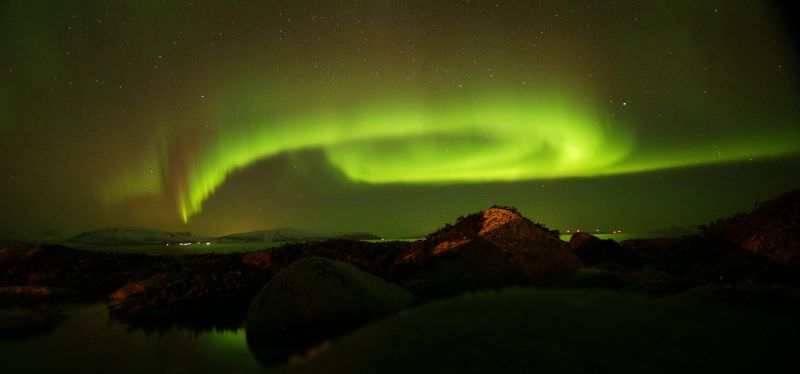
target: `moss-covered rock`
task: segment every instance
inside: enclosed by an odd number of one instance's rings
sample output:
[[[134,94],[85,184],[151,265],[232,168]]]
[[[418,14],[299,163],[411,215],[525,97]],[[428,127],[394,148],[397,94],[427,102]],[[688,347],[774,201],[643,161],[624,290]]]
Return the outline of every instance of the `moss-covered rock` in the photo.
[[[350,264],[319,257],[311,257],[295,262],[274,276],[264,287],[254,299],[249,309],[245,324],[248,335],[279,336],[325,335],[326,332],[341,330],[384,316],[395,313],[413,303],[413,295],[401,287],[370,274]]]

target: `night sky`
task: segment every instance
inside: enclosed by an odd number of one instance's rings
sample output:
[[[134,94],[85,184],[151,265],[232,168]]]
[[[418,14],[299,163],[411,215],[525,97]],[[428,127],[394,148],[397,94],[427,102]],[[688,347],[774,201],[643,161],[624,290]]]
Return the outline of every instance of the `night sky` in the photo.
[[[391,237],[426,233],[458,216],[497,204],[516,206],[526,216],[555,228],[620,229],[632,232],[709,222],[800,185],[800,99],[797,52],[784,10],[764,1],[270,1],[23,1],[0,3],[0,150],[0,228],[80,230],[110,226],[142,226],[215,234],[288,226],[326,232],[369,231]]]

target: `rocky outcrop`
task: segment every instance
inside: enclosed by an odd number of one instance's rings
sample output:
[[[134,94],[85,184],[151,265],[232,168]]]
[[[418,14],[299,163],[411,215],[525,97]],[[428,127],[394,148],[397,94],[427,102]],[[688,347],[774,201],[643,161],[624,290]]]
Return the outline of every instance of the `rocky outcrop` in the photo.
[[[800,190],[794,190],[763,203],[759,204],[749,213],[740,213],[728,218],[719,220],[701,228],[705,236],[719,239],[733,243],[742,248],[762,255],[779,263],[800,266]]]
[[[567,244],[560,240],[557,235],[542,225],[532,222],[513,209],[495,207],[458,219],[455,225],[449,225],[414,244],[407,254],[399,258],[395,266],[394,277],[406,279],[405,283],[416,295],[433,296],[457,293],[462,291],[529,283],[574,270],[581,266],[580,260],[571,253]]]
[[[242,261],[242,254],[219,255],[215,254],[198,255],[163,258],[161,265],[141,272],[133,277],[124,285],[109,294],[109,298],[116,302],[111,308],[112,316],[124,319],[144,328],[157,328],[174,324],[196,328],[206,328],[217,327],[226,328],[239,326],[253,297],[269,278],[269,274],[264,271],[246,266]]]
[[[163,261],[161,258],[143,255],[78,250],[55,245],[33,245],[35,246],[13,247],[0,249],[0,286],[15,287],[19,286],[31,287],[56,287],[73,291],[75,295],[85,298],[105,297],[109,293],[125,284],[129,278]],[[63,296],[64,292],[49,294],[55,297]],[[41,297],[48,296],[40,293]]]
[[[664,238],[628,240],[622,243],[623,248],[637,254],[641,259],[641,265],[625,269],[636,281],[651,293],[666,294],[684,291],[689,288],[705,284],[720,283],[735,284],[745,282],[757,282],[787,284],[796,284],[799,279],[797,275],[788,268],[760,255],[740,248],[728,242],[713,238],[696,236],[677,239],[668,239]]]

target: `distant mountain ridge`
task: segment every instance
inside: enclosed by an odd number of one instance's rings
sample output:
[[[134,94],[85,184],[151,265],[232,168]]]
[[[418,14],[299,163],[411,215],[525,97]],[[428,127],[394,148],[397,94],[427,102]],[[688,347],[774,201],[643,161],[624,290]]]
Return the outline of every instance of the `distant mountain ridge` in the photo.
[[[10,230],[0,233],[0,241],[17,242],[56,242],[66,240],[73,236],[74,232],[69,232],[54,230]]]
[[[359,232],[328,235],[301,229],[289,228],[279,228],[231,234],[219,237],[196,236],[189,232],[177,232],[141,227],[111,227],[83,232],[71,237],[64,237],[60,239],[69,243],[89,245],[127,245],[131,246],[144,245],[161,245],[194,242],[235,243],[289,243],[335,239],[364,240],[381,240],[380,236],[366,232]]]
[[[83,232],[72,237],[67,241],[75,243],[99,245],[146,245],[169,244],[206,240],[206,238],[196,237],[189,232],[171,232],[162,230],[140,227],[113,227]]]
[[[217,238],[217,242],[252,243],[264,242],[267,243],[273,243],[298,242],[316,240],[339,239],[362,240],[379,240],[383,238],[372,233],[364,232],[359,232],[328,235],[300,229],[290,228],[278,228],[274,229],[260,230],[248,232],[230,234]]]
[[[290,228],[277,228],[273,229],[259,230],[247,232],[230,234],[217,238],[217,242],[233,242],[246,243],[269,242],[290,242],[321,238],[325,237],[320,234],[305,230]]]

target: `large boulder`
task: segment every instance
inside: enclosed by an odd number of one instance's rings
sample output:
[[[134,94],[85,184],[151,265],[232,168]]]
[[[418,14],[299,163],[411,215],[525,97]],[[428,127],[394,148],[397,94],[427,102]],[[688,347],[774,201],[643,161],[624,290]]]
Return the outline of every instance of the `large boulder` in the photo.
[[[319,257],[310,257],[298,261],[287,267],[273,277],[263,288],[253,300],[246,317],[245,326],[249,341],[255,338],[280,344],[288,340],[308,340],[329,337],[371,320],[395,313],[411,305],[414,298],[409,292],[399,286],[368,273],[350,264]]]
[[[406,279],[406,284],[415,294],[427,297],[458,293],[462,291],[501,287],[516,284],[527,284],[574,270],[581,266],[581,262],[570,250],[567,244],[559,239],[557,233],[527,219],[513,209],[494,207],[469,216],[459,218],[455,225],[448,225],[427,237],[425,241],[414,243],[413,248],[404,256],[400,257],[396,266],[395,276]]]
[[[616,264],[627,268],[635,266],[640,263],[640,258],[636,253],[623,247],[617,242],[612,239],[607,239],[603,240],[589,234],[580,232],[572,235],[570,239],[569,245],[575,255],[587,266],[592,266],[602,264]]]

